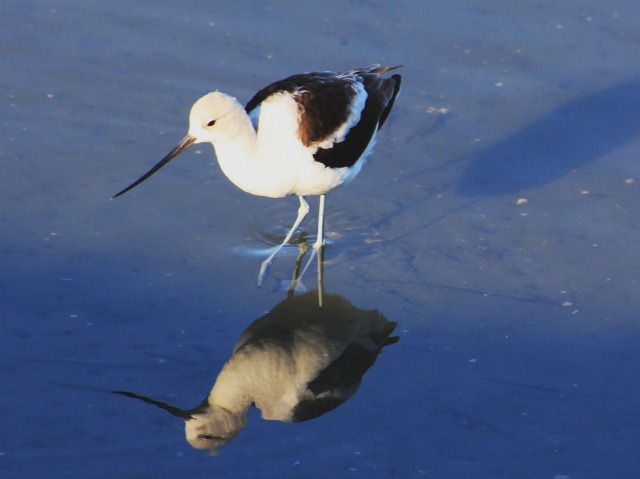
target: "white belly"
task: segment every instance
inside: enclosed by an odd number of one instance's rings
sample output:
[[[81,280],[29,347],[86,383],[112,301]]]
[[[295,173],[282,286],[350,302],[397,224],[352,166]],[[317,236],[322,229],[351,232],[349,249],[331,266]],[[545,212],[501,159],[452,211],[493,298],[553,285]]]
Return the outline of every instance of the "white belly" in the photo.
[[[248,193],[255,195],[276,198],[291,195],[318,195],[326,193],[343,184],[350,182],[359,172],[364,162],[364,157],[350,168],[329,168],[321,163],[315,161],[308,150],[268,152],[263,152],[257,157],[249,158],[241,156],[242,152],[234,152],[228,151],[216,144],[216,154],[223,173],[237,186]]]

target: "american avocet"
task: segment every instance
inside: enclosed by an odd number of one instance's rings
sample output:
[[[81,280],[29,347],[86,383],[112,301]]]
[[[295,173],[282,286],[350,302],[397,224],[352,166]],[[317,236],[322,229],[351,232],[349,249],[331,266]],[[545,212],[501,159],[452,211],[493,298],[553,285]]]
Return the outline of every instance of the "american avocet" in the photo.
[[[115,195],[119,196],[141,183],[186,149],[197,143],[208,142],[213,144],[222,172],[238,187],[251,194],[275,198],[290,195],[298,195],[300,203],[297,218],[283,241],[262,264],[258,278],[260,286],[275,255],[289,241],[310,209],[304,195],[319,195],[318,233],[311,256],[302,274],[324,245],[324,222],[325,194],[335,188],[352,180],[358,173],[375,143],[376,132],[385,123],[400,89],[401,77],[397,73],[384,79],[381,75],[397,67],[375,65],[342,73],[319,72],[294,75],[274,83],[259,91],[243,108],[235,98],[217,91],[207,94],[195,102],[190,113],[188,133],[171,152],[139,179]]]
[[[234,347],[233,353],[220,372],[210,393],[198,407],[186,410],[135,393],[124,391],[113,391],[155,405],[185,420],[186,439],[194,448],[214,450],[234,439],[247,424],[247,412],[253,404],[261,411],[264,419],[288,422],[299,422],[315,418],[338,407],[356,393],[366,372],[375,362],[383,347],[397,342],[399,338],[390,336],[398,323],[389,321],[376,310],[364,310],[357,308],[340,295],[326,295],[325,306],[319,307],[312,292],[286,299],[264,316],[256,320],[244,331]]]

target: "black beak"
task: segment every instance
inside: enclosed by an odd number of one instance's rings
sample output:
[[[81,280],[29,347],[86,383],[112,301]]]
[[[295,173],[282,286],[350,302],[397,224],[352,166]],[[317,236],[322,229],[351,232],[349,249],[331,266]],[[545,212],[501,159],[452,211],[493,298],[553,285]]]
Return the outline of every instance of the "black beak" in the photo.
[[[142,401],[156,406],[168,412],[172,415],[183,419],[188,420],[192,418],[191,411],[184,410],[166,403],[159,401],[127,391],[113,391],[113,393],[123,395],[131,398],[138,399]]]
[[[164,166],[171,160],[177,156],[195,143],[197,139],[187,134],[179,143],[175,148],[145,174],[133,183],[112,197],[114,199],[130,190],[144,181]]]

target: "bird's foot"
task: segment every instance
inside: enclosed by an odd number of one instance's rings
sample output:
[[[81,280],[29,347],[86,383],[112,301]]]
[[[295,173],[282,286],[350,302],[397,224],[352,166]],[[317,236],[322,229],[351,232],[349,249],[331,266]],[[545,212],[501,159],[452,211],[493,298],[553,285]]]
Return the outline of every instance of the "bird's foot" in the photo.
[[[312,246],[312,250],[311,254],[297,280],[299,283],[302,279],[308,269],[310,265],[316,257],[321,258],[320,254],[324,247],[324,242],[320,242],[316,241]]]
[[[260,270],[258,276],[258,288],[259,288],[263,285],[264,280],[268,274],[272,261],[272,260],[274,258],[270,257],[268,258],[262,262]]]
[[[305,293],[309,291],[304,284],[298,280],[282,280],[280,283],[280,291],[286,291],[287,297],[289,298],[293,297],[297,293]]]

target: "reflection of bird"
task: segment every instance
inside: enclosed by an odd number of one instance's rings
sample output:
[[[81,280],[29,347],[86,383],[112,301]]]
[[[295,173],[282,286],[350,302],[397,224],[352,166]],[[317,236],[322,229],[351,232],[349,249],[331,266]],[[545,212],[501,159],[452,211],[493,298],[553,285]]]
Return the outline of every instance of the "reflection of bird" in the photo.
[[[129,392],[117,392],[158,406],[186,420],[186,437],[192,446],[202,449],[214,449],[232,440],[247,423],[247,412],[252,404],[261,409],[263,419],[297,422],[312,419],[336,408],[355,394],[366,371],[373,365],[384,346],[397,342],[399,337],[389,337],[397,323],[388,321],[378,311],[366,311],[354,307],[345,299],[337,295],[326,295],[324,307],[318,307],[313,292],[286,299],[264,316],[253,322],[243,333],[234,348],[233,354],[221,371],[209,395],[201,405],[193,409],[185,410]]]
[[[246,192],[256,195],[276,198],[296,194],[300,201],[298,216],[284,240],[262,264],[258,280],[261,284],[276,253],[289,241],[309,210],[304,195],[320,195],[318,234],[311,259],[323,245],[324,195],[333,189],[352,180],[358,173],[375,142],[376,133],[388,116],[399,91],[401,78],[398,74],[384,79],[381,74],[398,67],[372,66],[343,73],[323,72],[298,74],[276,82],[259,91],[243,108],[235,98],[219,92],[212,92],[199,99],[191,109],[188,134],[172,151],[142,177],[113,197],[119,196],[142,182],[191,145],[203,142],[212,143],[222,170],[231,181]]]

